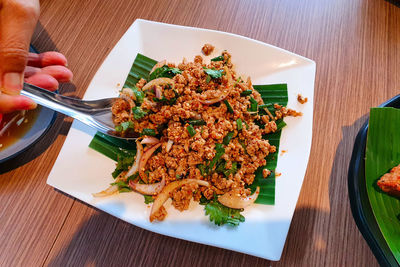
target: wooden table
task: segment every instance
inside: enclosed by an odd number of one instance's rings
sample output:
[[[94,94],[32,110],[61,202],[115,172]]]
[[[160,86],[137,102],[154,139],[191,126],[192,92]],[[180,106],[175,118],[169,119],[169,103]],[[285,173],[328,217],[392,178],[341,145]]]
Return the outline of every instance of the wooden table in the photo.
[[[307,172],[281,260],[274,262],[226,250],[179,240],[145,231],[97,210],[46,185],[46,180],[67,135],[71,120],[59,116],[48,134],[35,146],[13,161],[1,166],[2,172],[10,170],[0,176],[0,266],[77,265],[100,266],[125,265],[140,266],[221,266],[225,265],[246,266],[372,266],[378,264],[356,226],[349,207],[347,187],[347,170],[355,136],[367,116],[369,109],[398,94],[400,86],[400,8],[387,0],[239,0],[199,1],[149,0],[145,1],[121,0],[98,1],[94,0],[43,0],[41,17],[32,42],[40,51],[57,50],[65,54],[75,75],[73,84],[63,85],[61,93],[82,97],[97,69],[115,44],[135,19],[141,18],[176,24],[226,31],[256,39],[274,45],[315,60],[317,64],[317,73],[315,86],[314,131],[311,154]]]

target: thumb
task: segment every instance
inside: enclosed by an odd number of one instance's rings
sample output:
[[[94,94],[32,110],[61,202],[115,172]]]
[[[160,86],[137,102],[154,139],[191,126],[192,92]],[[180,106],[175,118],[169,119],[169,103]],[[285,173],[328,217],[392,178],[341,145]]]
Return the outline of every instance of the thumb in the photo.
[[[38,0],[32,0],[28,1],[20,0],[3,0],[0,5],[0,90],[7,94],[13,95],[18,94],[22,87],[24,74],[23,74],[27,61],[29,46],[30,41],[38,19],[40,9]]]

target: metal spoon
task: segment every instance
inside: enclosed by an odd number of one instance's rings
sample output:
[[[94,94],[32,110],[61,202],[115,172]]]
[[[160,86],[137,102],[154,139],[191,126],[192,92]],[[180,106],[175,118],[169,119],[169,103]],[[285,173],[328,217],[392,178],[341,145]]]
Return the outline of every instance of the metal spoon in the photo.
[[[113,104],[118,98],[109,98],[97,100],[86,101],[74,98],[63,96],[58,94],[27,83],[24,83],[23,89],[20,94],[26,96],[32,99],[37,103],[41,105],[71,117],[80,121],[87,125],[92,127],[105,134],[114,137],[126,140],[133,140],[137,138],[128,138],[117,136],[115,131],[114,124],[112,120],[112,115],[111,108]]]

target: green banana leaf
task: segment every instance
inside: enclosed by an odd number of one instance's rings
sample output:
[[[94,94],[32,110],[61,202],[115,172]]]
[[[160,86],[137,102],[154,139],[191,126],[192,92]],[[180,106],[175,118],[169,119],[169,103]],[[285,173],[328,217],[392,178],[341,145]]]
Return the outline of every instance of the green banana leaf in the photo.
[[[400,109],[390,108],[371,108],[370,113],[369,126],[367,138],[365,171],[367,192],[374,215],[382,233],[396,260],[400,263],[400,199],[389,195],[383,192],[376,184],[380,177],[391,170],[394,167],[400,164]]]

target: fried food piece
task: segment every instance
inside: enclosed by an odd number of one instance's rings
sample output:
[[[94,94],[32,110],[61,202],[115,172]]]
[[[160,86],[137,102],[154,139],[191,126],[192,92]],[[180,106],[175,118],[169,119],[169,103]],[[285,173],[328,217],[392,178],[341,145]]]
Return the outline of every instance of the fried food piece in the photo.
[[[396,166],[397,167],[392,168],[390,172],[383,175],[377,183],[377,184],[382,190],[383,191],[391,195],[395,196],[400,197],[400,165]]]
[[[208,44],[206,44],[202,47],[202,51],[206,56],[210,55],[213,51],[214,50],[214,46],[210,44],[206,43]]]
[[[308,98],[306,97],[304,97],[300,94],[298,94],[297,99],[299,103],[304,104],[308,101]]]

